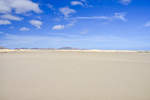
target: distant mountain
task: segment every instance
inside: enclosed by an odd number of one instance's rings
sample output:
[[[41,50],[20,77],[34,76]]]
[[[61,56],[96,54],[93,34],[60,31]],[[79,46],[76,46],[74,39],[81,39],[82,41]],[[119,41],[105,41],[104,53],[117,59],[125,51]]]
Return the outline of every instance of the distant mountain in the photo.
[[[34,49],[45,50],[55,50],[55,48],[32,48],[30,49]]]
[[[7,49],[7,48],[0,46],[0,49]]]
[[[57,49],[61,50],[78,50],[78,48],[66,47],[62,47]]]
[[[55,48],[14,48],[17,49],[30,49],[33,50],[31,49],[35,50],[33,49],[42,50],[55,50]]]

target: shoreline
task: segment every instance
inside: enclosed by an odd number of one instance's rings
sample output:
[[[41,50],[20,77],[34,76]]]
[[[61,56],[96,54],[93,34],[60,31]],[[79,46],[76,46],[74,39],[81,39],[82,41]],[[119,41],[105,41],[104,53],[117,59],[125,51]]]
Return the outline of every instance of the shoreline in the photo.
[[[67,100],[109,100],[105,98],[111,98],[111,100],[137,100],[138,97],[141,100],[150,100],[149,89],[150,91],[150,77],[149,79],[150,73],[150,53],[127,52],[109,51],[91,50],[6,50],[9,52],[0,53],[0,74],[1,72],[0,78],[2,82],[0,84],[0,96],[1,100],[37,100],[43,100],[43,96],[45,100],[60,100],[58,99]],[[90,97],[92,99],[87,99]]]
[[[122,52],[129,53],[150,53],[150,51],[148,50],[99,50],[95,49],[87,50],[65,50],[61,49],[63,50],[53,49],[55,50],[49,49],[0,49],[0,53],[16,52],[29,52],[44,51],[49,51],[64,52],[98,52],[96,53],[101,52],[115,52],[113,53],[117,52],[121,52],[124,53]]]

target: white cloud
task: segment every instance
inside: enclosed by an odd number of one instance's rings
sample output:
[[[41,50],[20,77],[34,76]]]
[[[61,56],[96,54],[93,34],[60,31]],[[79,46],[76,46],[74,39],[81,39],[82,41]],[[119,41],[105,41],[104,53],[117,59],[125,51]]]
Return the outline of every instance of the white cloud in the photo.
[[[66,17],[68,17],[72,14],[77,12],[75,10],[68,7],[62,7],[64,8],[60,8],[59,11]]]
[[[0,13],[12,12],[11,11],[11,7],[7,5],[11,5],[10,4],[8,0],[0,0]]]
[[[131,3],[131,0],[120,0],[120,3],[124,5],[129,5],[127,4]]]
[[[51,28],[54,30],[59,30],[64,29],[65,26],[63,25],[56,25]]]
[[[39,28],[41,28],[42,22],[38,20],[30,20],[30,24],[31,24],[36,27]]]
[[[71,19],[84,20],[111,20],[118,19],[124,21],[124,22],[128,20],[125,18],[126,14],[124,13],[114,13],[114,15],[112,16],[91,16],[89,17],[90,16],[86,17],[88,16],[81,17],[77,17]]]
[[[150,21],[148,21],[147,23],[146,21],[145,27],[150,27]]]
[[[24,13],[32,11],[38,13],[42,12],[40,9],[38,4],[33,2],[34,1],[28,0],[0,0],[0,13],[9,13],[13,10],[17,13]]]
[[[63,25],[59,24],[52,27],[53,30],[61,30],[65,28],[68,28],[72,26],[76,23],[76,20],[70,20],[68,24]]]
[[[12,23],[8,20],[0,20],[0,25],[7,25]]]
[[[86,20],[99,19],[106,19],[106,20],[110,18],[106,16],[92,16],[90,17],[77,17],[74,19],[79,19],[83,20],[81,19]]]
[[[71,5],[75,6],[78,5],[84,6],[82,2],[78,1],[71,1]]]
[[[20,31],[29,31],[30,29],[26,27],[22,27],[21,29],[20,27]]]
[[[123,21],[127,21],[126,17],[125,19],[126,14],[124,13],[115,13],[114,16],[114,18],[119,19]]]
[[[8,14],[7,14],[0,16],[0,18],[11,20],[21,21],[22,19],[22,18]]]

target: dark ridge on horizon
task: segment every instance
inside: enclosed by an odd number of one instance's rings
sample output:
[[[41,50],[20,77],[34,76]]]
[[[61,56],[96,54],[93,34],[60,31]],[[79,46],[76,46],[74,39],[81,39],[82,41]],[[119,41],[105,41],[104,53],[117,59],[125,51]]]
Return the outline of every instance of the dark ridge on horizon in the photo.
[[[17,49],[16,50],[22,49],[26,49],[26,50],[30,49],[33,50],[31,49],[36,50],[127,50],[132,51],[145,52],[150,52],[150,50],[138,49],[87,49],[81,48],[77,48],[66,46],[58,48],[40,48],[36,47],[32,48],[23,47],[19,48],[7,48],[3,46],[0,46],[0,49],[13,49],[11,50],[15,49],[13,50]]]
[[[81,50],[79,48],[67,47],[60,47],[62,48],[58,48],[58,50]]]
[[[13,48],[16,49],[35,49],[48,50],[86,50],[84,49],[77,48],[69,47],[61,47],[59,48]]]
[[[2,46],[0,46],[0,49],[8,49]]]

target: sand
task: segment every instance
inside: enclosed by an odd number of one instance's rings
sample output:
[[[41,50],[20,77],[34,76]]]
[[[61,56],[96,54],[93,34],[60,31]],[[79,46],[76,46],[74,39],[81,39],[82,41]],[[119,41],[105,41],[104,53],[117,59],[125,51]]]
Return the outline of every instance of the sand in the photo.
[[[33,50],[7,51],[3,50],[0,54],[0,100],[150,100],[150,53],[129,52],[125,51],[124,52],[110,51],[105,52],[101,51],[98,52],[94,51],[67,51],[45,50]]]

